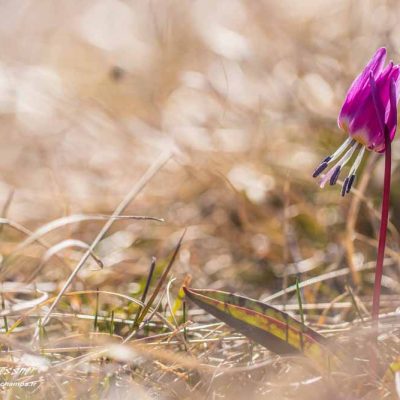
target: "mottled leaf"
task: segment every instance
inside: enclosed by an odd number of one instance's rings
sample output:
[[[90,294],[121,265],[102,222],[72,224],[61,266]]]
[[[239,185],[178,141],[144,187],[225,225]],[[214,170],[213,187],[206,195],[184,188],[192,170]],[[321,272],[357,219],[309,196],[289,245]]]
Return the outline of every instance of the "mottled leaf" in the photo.
[[[330,370],[332,366],[337,366],[341,363],[336,356],[327,347],[327,342],[326,338],[314,330],[284,312],[264,303],[242,296],[220,291],[201,289],[184,288],[186,296],[197,305],[249,338],[278,354],[289,354],[302,353],[314,361],[325,370]]]

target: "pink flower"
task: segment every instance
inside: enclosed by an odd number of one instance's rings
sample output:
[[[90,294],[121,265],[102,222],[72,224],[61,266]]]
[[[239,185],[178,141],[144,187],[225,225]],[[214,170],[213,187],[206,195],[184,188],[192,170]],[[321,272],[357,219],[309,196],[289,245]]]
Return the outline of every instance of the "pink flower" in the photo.
[[[335,184],[343,167],[354,157],[354,161],[347,177],[343,182],[342,191],[343,196],[350,191],[355,179],[357,170],[362,160],[366,148],[380,153],[385,151],[385,128],[389,134],[390,140],[394,138],[397,126],[397,107],[400,91],[400,66],[391,62],[383,69],[386,56],[386,48],[379,48],[359,76],[355,79],[348,91],[338,118],[338,125],[349,136],[341,146],[331,155],[325,158],[314,172],[312,177],[317,177],[332,163],[337,160],[336,164],[323,176],[320,184],[321,188],[329,181],[331,185]]]

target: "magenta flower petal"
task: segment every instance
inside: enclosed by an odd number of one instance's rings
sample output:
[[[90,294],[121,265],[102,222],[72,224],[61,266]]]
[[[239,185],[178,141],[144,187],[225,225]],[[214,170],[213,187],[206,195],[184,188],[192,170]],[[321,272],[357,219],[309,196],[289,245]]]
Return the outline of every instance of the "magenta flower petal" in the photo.
[[[386,48],[379,48],[364,69],[354,81],[348,91],[343,105],[338,118],[338,126],[346,131],[351,116],[358,108],[360,99],[368,88],[369,76],[372,71],[375,79],[381,73],[386,56]]]
[[[357,111],[351,117],[348,128],[348,132],[351,136],[371,150],[379,152],[384,152],[385,146],[383,124],[387,124],[390,112],[390,83],[393,78],[397,83],[400,73],[399,66],[394,66],[390,63],[376,80],[371,75],[371,81],[368,86],[368,90],[360,98],[360,100]],[[375,109],[373,94],[374,92],[377,100],[377,108],[379,111],[379,118]]]
[[[369,79],[371,90],[371,95],[376,115],[376,119],[379,127],[374,134],[379,135],[384,133],[385,125],[385,110],[380,94],[378,92],[375,80],[371,71]]]
[[[398,86],[399,86],[398,82],[400,82],[400,79],[397,79],[397,83],[394,78],[392,78],[390,84],[390,110],[387,122],[388,130],[389,128],[390,140],[392,141],[394,137],[397,127],[397,104],[399,96]]]

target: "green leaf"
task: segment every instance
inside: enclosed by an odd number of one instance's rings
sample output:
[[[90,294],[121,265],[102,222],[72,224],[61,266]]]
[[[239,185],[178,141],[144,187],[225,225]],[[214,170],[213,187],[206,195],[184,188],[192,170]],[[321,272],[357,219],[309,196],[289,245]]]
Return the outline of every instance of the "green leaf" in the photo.
[[[301,353],[316,362],[319,367],[325,370],[329,370],[334,366],[339,366],[341,361],[327,347],[327,339],[317,332],[284,312],[264,303],[245,297],[226,292],[203,289],[195,289],[184,287],[185,293],[188,298],[201,308],[208,312],[249,338],[278,354],[292,354]]]

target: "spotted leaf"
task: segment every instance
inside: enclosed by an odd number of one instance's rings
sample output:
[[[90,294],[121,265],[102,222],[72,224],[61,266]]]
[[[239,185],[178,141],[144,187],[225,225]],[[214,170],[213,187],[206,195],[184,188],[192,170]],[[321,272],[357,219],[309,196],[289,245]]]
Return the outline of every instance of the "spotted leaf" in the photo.
[[[330,370],[332,366],[341,364],[339,360],[327,347],[327,339],[317,332],[286,313],[264,303],[245,297],[226,292],[203,289],[195,289],[184,287],[186,296],[198,306],[249,338],[278,354],[291,354],[302,353],[314,361],[325,370]]]

